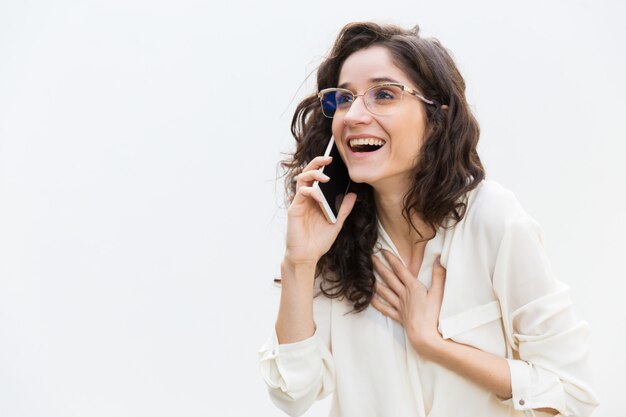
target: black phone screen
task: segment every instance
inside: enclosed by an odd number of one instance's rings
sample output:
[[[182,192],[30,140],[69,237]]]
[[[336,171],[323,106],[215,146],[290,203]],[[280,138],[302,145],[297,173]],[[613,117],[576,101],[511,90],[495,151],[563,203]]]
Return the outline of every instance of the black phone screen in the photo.
[[[330,177],[329,181],[325,183],[320,182],[319,186],[336,218],[338,215],[339,209],[344,196],[347,192],[350,183],[350,179],[348,171],[337,149],[336,144],[333,144],[329,155],[333,158],[331,163],[323,167],[323,173]]]

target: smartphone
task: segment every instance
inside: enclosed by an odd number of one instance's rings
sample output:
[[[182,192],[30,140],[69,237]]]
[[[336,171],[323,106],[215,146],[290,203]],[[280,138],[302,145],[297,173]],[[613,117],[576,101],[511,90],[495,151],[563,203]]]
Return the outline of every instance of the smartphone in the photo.
[[[340,207],[344,197],[347,192],[350,185],[350,179],[348,170],[339,153],[333,136],[331,138],[323,156],[331,156],[332,160],[330,164],[323,166],[320,170],[331,179],[327,182],[314,181],[313,187],[319,190],[322,197],[322,202],[320,206],[324,215],[330,223],[336,223]]]

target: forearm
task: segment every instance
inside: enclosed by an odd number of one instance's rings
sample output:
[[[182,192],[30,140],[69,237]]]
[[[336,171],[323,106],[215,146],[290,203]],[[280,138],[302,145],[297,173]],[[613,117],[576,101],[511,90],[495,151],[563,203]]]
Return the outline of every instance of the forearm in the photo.
[[[428,358],[476,383],[486,389],[505,399],[511,398],[512,392],[510,369],[506,359],[470,346],[459,343],[449,339],[440,339],[430,343],[428,349],[422,349],[426,354]],[[555,410],[548,408],[537,409],[555,415],[559,413]]]
[[[451,340],[441,338],[441,339],[431,342],[428,349],[421,349],[426,353],[428,358],[480,385],[490,391],[503,398],[510,398],[512,394],[510,370],[507,361],[503,358],[467,345],[461,344]]]
[[[303,264],[295,265],[287,261],[283,261],[281,265],[281,294],[279,310],[276,325],[276,332],[279,343],[284,344],[289,343],[293,343],[304,340],[310,337],[314,334],[315,328],[313,317],[313,301],[315,264]]]

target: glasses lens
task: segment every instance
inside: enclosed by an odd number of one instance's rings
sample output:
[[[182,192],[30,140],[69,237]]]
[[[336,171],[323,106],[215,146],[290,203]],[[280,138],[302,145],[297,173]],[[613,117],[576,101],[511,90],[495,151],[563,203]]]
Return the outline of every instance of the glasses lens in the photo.
[[[329,90],[323,93],[320,100],[322,108],[323,113],[326,117],[330,118],[334,117],[335,113],[338,111],[345,110],[349,108],[354,99],[353,94],[346,90],[336,89],[332,89],[334,90]]]
[[[394,85],[382,85],[371,88],[366,95],[366,104],[368,108],[372,113],[381,115],[388,114],[394,111],[395,107],[400,103],[403,95],[403,91],[401,87]]]

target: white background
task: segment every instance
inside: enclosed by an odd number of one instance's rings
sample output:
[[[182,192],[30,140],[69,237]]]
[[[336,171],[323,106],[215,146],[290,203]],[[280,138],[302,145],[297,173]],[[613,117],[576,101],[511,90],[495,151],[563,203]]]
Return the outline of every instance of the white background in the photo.
[[[257,370],[257,350],[272,330],[279,290],[272,285],[282,254],[285,216],[277,162],[293,147],[288,128],[297,101],[314,90],[314,76],[304,82],[327,52],[340,28],[349,21],[372,19],[421,27],[423,36],[436,36],[452,51],[468,84],[468,97],[482,127],[480,150],[489,177],[514,191],[524,206],[542,225],[555,272],[570,286],[579,316],[592,324],[592,361],[602,405],[594,416],[625,416],[622,389],[625,369],[625,221],[626,81],[626,9],[622,1],[569,0],[537,2],[397,1],[235,2],[224,4],[190,0],[0,1],[0,417],[139,416],[278,416]],[[326,416],[328,400],[313,406],[308,416]]]

